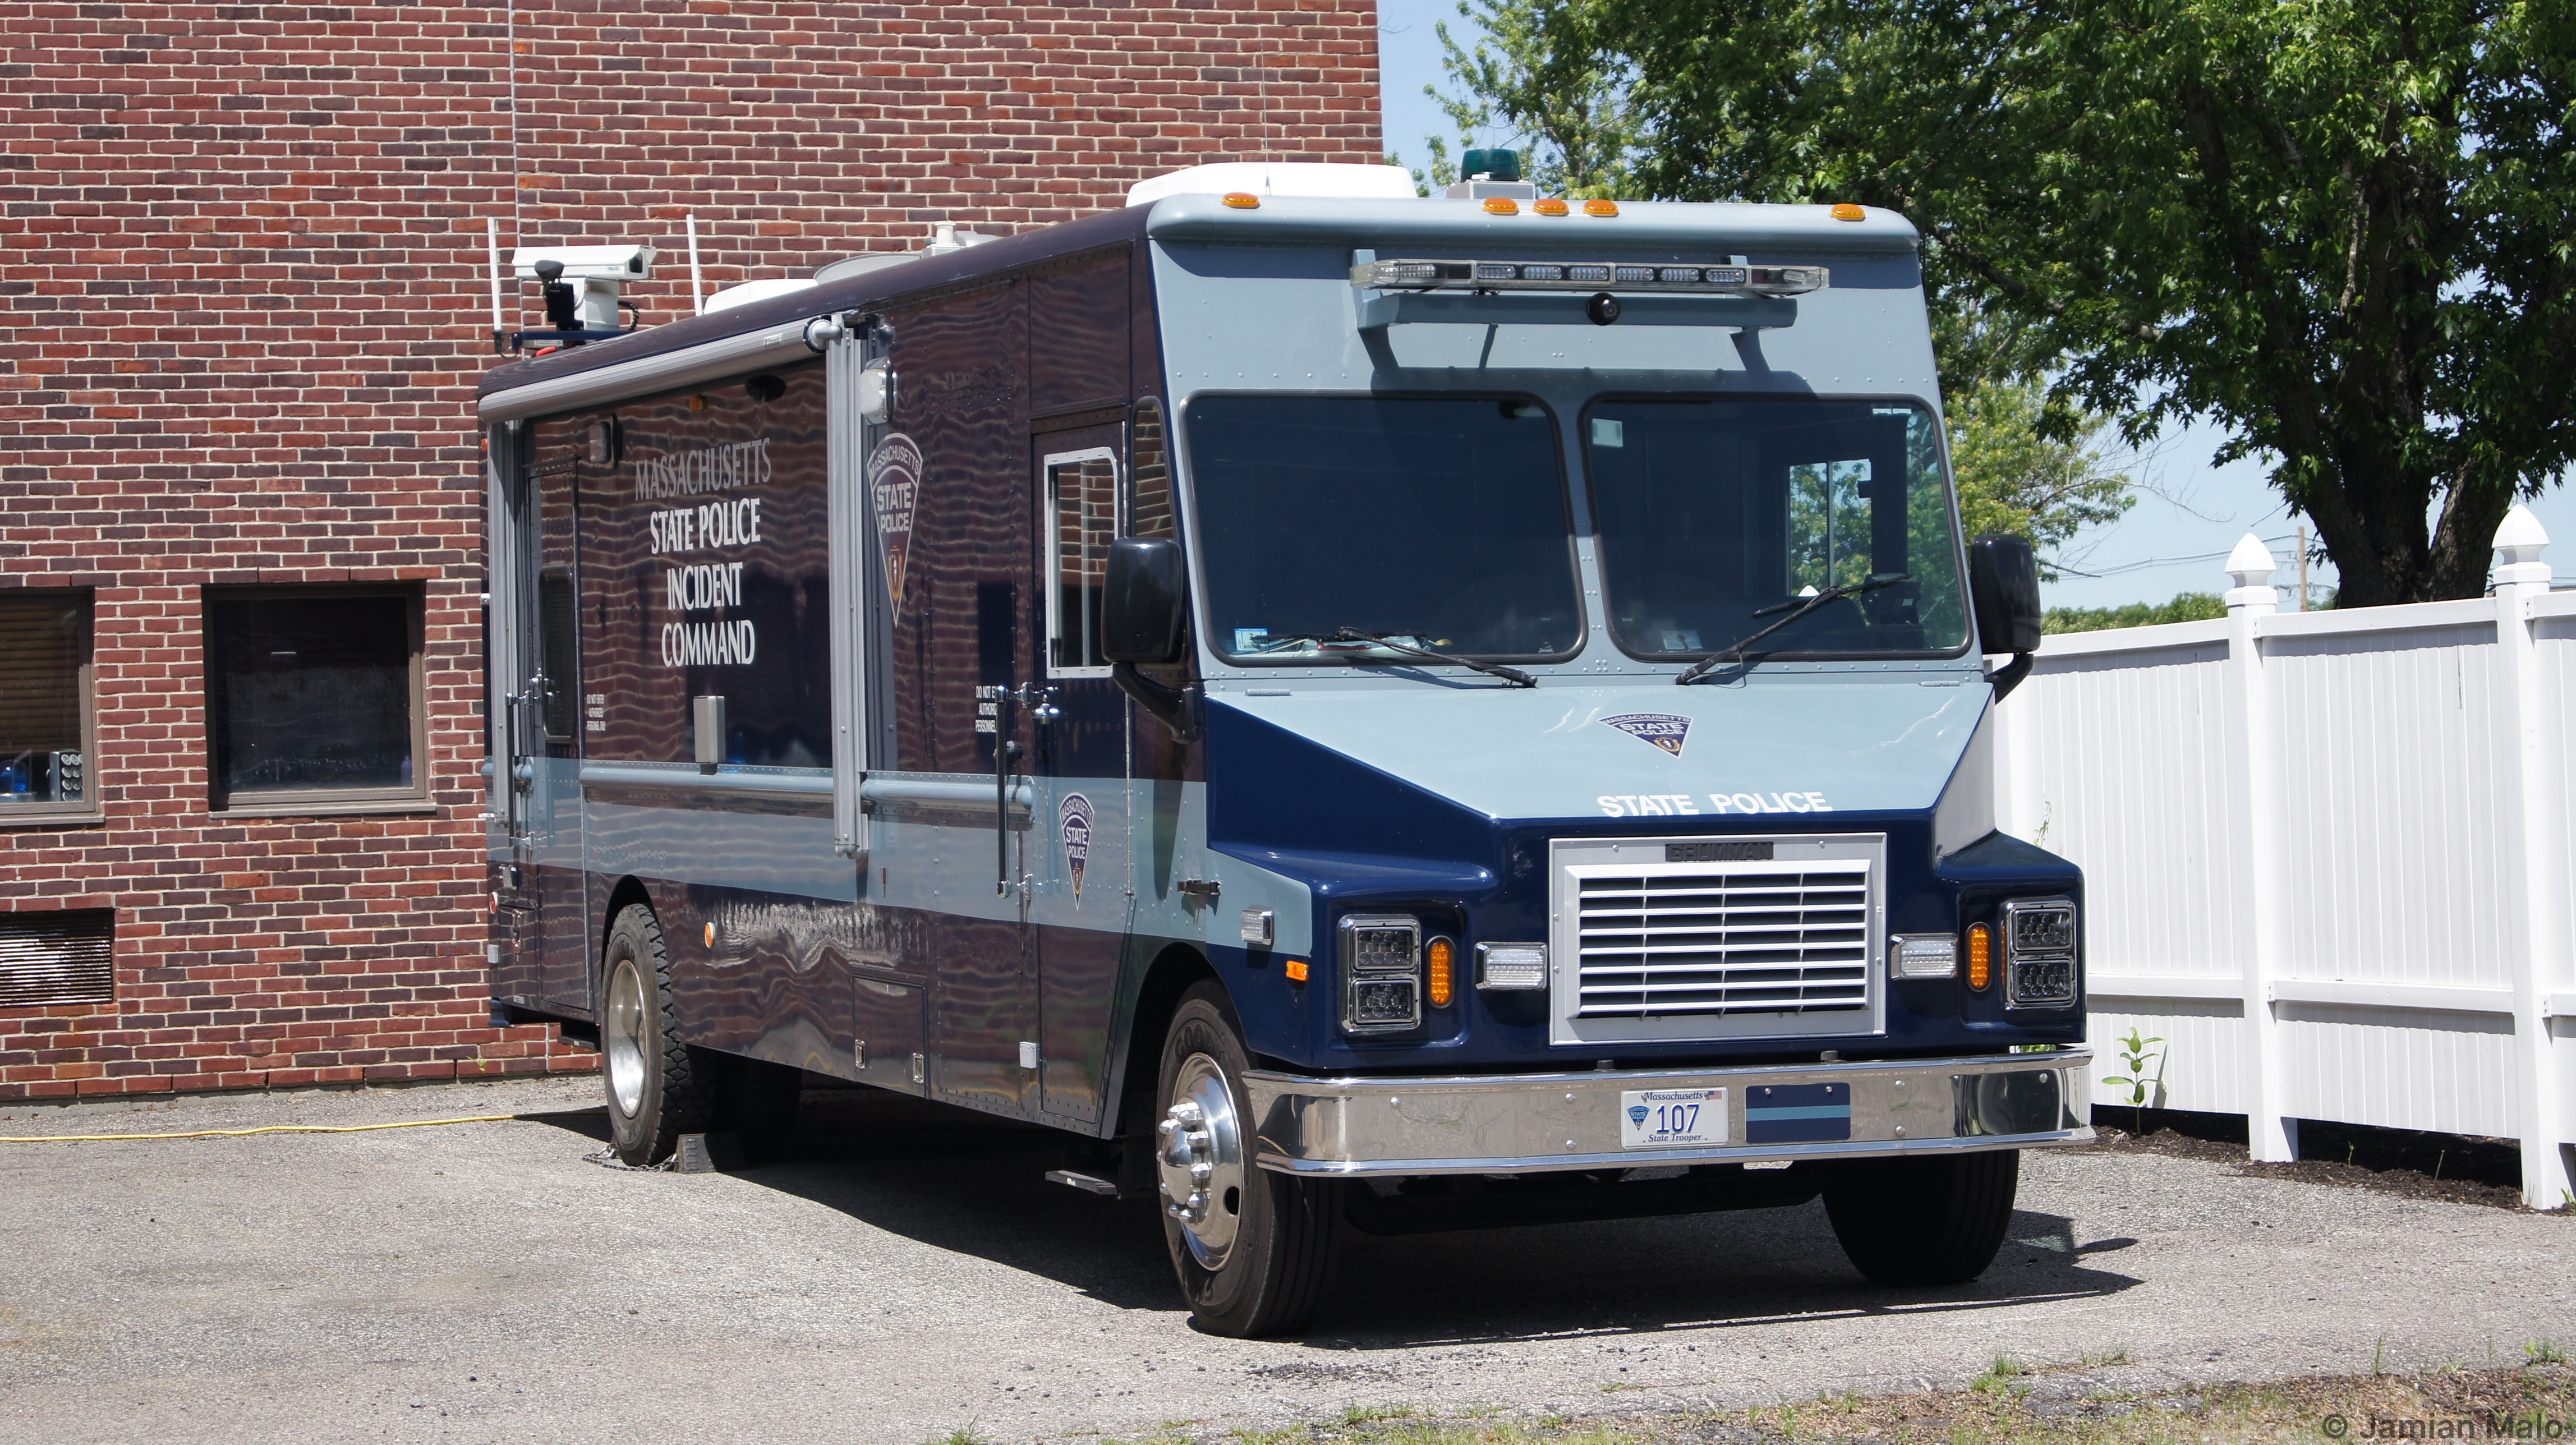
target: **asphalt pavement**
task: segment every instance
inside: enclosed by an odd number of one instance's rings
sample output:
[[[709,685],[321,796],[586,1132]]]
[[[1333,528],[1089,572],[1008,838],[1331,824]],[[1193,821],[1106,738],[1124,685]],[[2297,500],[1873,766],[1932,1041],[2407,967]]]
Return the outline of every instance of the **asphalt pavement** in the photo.
[[[1983,1280],[1961,1289],[1889,1290],[1868,1286],[1845,1264],[1820,1208],[1354,1240],[1313,1333],[1292,1341],[1232,1341],[1195,1332],[1177,1297],[1151,1205],[1094,1198],[1041,1180],[1057,1159],[1053,1136],[888,1096],[816,1097],[795,1159],[723,1175],[622,1171],[589,1161],[605,1137],[593,1079],[181,1099],[151,1109],[0,1107],[0,1135],[144,1132],[510,1115],[509,1121],[375,1132],[137,1142],[0,1144],[0,1440],[804,1440],[916,1445],[962,1428],[999,1442],[1180,1430],[1203,1439],[1337,1416],[1349,1405],[1589,1414],[1958,1385],[2003,1353],[2031,1362],[2126,1358],[2089,1371],[2109,1386],[2142,1388],[2445,1362],[2518,1362],[2533,1339],[2576,1345],[2576,1220],[2236,1175],[2226,1165],[2148,1155],[2064,1153],[2028,1157],[2011,1242]]]

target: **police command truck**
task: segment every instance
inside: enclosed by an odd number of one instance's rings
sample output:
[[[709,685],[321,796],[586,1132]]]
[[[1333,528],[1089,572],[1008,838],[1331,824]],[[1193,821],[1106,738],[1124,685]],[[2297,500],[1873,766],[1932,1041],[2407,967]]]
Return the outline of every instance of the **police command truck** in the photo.
[[[921,251],[857,258],[664,327],[551,332],[561,349],[493,370],[478,399],[489,448],[495,1007],[598,1040],[617,1153],[655,1162],[692,1132],[776,1128],[815,1074],[1064,1131],[1064,1184],[1154,1201],[1188,1307],[1218,1333],[1292,1332],[1311,1316],[1343,1235],[1795,1205],[1821,1198],[1852,1264],[1879,1283],[1953,1284],[1988,1265],[2011,1213],[2020,1150],[2086,1140],[2079,872],[1994,826],[1992,711],[2037,647],[2037,582],[2026,543],[1960,535],[1914,228],[1875,208],[1543,199],[1502,158],[1435,199],[1386,166],[1206,166],[1145,183],[1122,210],[990,240],[946,227]]]

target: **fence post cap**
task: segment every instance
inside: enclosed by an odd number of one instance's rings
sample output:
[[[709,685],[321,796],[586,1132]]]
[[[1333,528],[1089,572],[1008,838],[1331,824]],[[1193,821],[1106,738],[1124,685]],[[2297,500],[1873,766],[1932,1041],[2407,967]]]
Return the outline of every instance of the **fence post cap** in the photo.
[[[2227,558],[2224,569],[2241,588],[2264,586],[2279,565],[2274,555],[2258,536],[2249,531],[2236,545]]]
[[[2517,503],[2507,514],[2494,534],[2492,545],[2502,565],[2538,564],[2550,539],[2537,517],[2525,504]]]

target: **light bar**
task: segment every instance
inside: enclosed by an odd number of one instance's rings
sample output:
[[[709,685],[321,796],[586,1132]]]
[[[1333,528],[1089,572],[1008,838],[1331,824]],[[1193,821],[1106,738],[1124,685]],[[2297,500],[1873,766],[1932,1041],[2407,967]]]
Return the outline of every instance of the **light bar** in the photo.
[[[1351,281],[1358,288],[1408,291],[1603,290],[1775,295],[1798,295],[1828,287],[1829,271],[1823,266],[1784,265],[1620,263],[1597,261],[1504,262],[1475,260],[1391,259],[1352,266]]]

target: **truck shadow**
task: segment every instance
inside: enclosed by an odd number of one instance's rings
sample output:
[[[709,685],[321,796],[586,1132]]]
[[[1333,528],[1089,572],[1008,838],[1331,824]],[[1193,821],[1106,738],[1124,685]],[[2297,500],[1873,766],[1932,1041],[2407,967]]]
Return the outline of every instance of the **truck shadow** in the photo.
[[[1795,1208],[1388,1237],[1348,1234],[1334,1285],[1303,1344],[1315,1350],[1353,1352],[1568,1336],[1718,1329],[1795,1320],[1993,1310],[2116,1294],[2141,1281],[2085,1262],[2136,1241],[2078,1241],[2064,1216],[2020,1210],[1994,1266],[1970,1285],[1938,1289],[1887,1289],[1868,1284],[1845,1262],[1820,1203]],[[1061,1134],[895,1094],[809,1093],[795,1138],[736,1172],[735,1178],[823,1206],[905,1239],[1028,1272],[1122,1309],[1181,1314],[1157,1211],[1148,1200],[1105,1200],[1042,1179],[1059,1161]],[[605,1137],[599,1114],[539,1116],[585,1138]]]

